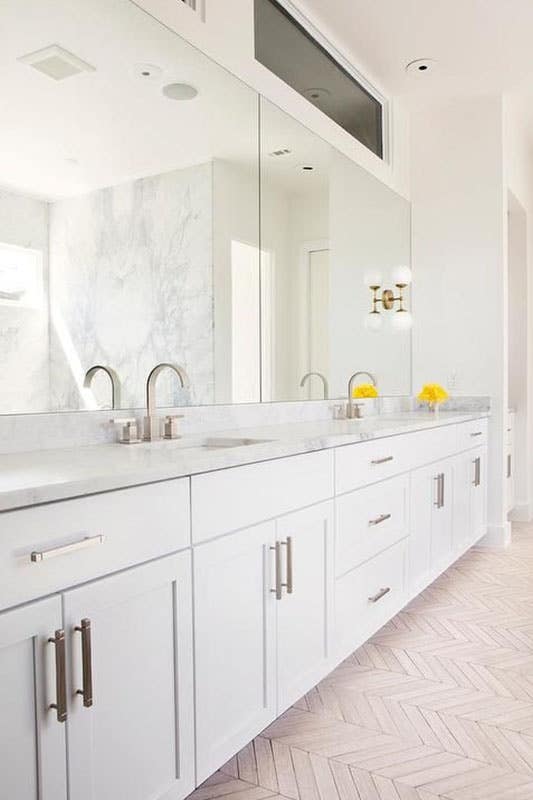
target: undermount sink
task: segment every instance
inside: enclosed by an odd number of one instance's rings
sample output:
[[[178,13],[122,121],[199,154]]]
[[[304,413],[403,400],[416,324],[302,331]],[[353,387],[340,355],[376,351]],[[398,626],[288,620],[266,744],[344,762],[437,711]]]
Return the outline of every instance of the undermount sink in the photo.
[[[205,449],[223,449],[267,443],[273,440],[265,439],[231,437],[214,437],[205,440],[200,446]]]

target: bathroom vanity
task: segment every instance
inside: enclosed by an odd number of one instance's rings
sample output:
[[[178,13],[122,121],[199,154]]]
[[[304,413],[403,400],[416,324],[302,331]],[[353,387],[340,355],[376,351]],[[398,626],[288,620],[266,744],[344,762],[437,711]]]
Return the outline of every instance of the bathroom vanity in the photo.
[[[118,444],[4,456],[2,468],[11,477],[0,497],[0,706],[3,710],[0,757],[3,794],[21,800],[64,800],[87,800],[177,800],[184,797],[344,659],[486,532],[487,415],[446,413],[438,421],[425,414],[404,414],[359,420],[306,423],[237,432],[243,439],[231,448],[231,436],[126,447]]]

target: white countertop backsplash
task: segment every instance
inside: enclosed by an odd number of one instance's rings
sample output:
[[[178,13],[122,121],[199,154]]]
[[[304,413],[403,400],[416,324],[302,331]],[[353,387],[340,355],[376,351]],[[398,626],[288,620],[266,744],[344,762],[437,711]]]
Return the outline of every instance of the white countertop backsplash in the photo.
[[[308,409],[318,411],[315,403],[268,405],[262,424],[242,425],[244,417],[254,418],[256,406],[230,407],[238,412],[239,427],[221,427],[227,417],[221,414],[218,427],[215,420],[218,409],[187,409],[190,433],[178,440],[126,445],[107,443],[28,451],[5,454],[0,458],[0,512],[8,510],[147,483],[171,479],[364,441],[473,420],[488,415],[488,405],[478,398],[477,404],[471,401],[469,411],[449,410],[440,412],[438,416],[426,411],[398,411],[394,413],[372,414],[361,420],[331,420],[332,402],[321,404],[330,418],[305,420]],[[206,436],[221,436],[222,431],[225,438],[235,437],[268,440],[260,443],[230,448],[210,449],[201,446]],[[210,418],[208,429],[198,423],[202,413]],[[284,416],[282,406],[296,406],[290,414]],[[196,427],[203,430],[190,431],[196,416]],[[66,414],[57,415],[59,423]],[[272,422],[277,415],[282,421]]]

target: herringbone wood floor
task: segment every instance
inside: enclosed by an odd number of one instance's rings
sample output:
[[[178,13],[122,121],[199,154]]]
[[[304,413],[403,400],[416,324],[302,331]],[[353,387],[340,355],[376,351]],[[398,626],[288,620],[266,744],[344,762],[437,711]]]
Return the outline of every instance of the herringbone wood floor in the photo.
[[[506,551],[471,550],[395,618],[191,795],[191,800],[261,800],[269,798],[299,800],[533,800],[533,525],[515,525],[512,546]]]

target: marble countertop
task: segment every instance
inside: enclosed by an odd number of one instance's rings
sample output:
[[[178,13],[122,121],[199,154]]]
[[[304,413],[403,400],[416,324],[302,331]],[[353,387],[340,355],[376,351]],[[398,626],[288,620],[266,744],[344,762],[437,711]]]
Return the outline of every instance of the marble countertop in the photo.
[[[438,418],[426,411],[371,416],[361,420],[332,420],[284,424],[224,431],[208,436],[186,436],[177,440],[130,445],[110,444],[9,454],[0,457],[0,512],[90,494],[181,477],[380,438],[488,417],[488,412],[467,413],[455,412],[441,412]],[[243,438],[264,440],[256,443],[234,447],[212,447],[216,440]]]

